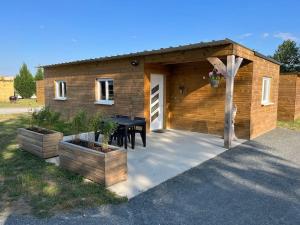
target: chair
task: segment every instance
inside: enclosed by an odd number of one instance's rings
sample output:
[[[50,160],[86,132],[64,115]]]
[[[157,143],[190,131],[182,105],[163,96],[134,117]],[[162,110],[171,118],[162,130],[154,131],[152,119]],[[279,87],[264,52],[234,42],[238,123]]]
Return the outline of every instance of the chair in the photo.
[[[130,117],[126,115],[116,115],[117,118],[129,119]],[[133,130],[128,130],[128,137],[129,143],[131,141],[130,136],[132,135],[130,135],[132,131]],[[125,131],[124,134],[123,136],[125,136]],[[123,142],[123,139],[122,140]],[[123,143],[122,144],[123,146]]]
[[[111,144],[113,140],[116,141],[118,146],[123,146],[124,142],[125,134],[125,127],[119,125],[117,129],[110,137],[110,142]],[[131,140],[130,138],[131,134],[131,130],[129,130],[127,134],[128,141],[130,142]]]
[[[143,146],[146,147],[146,129],[145,131],[146,127],[144,126],[142,126],[136,125],[134,131],[135,129],[135,133],[139,133],[141,137],[143,142]],[[134,120],[140,120],[145,121],[145,118],[141,117],[135,117]]]

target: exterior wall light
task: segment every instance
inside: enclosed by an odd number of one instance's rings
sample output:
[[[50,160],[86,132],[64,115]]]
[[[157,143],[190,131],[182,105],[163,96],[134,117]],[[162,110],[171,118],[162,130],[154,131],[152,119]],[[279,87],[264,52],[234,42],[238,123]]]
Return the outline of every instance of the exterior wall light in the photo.
[[[139,65],[139,61],[137,60],[133,60],[132,62],[131,60],[131,65],[134,66],[138,66]]]
[[[181,95],[183,95],[185,88],[182,84],[180,87],[179,85],[179,90]]]

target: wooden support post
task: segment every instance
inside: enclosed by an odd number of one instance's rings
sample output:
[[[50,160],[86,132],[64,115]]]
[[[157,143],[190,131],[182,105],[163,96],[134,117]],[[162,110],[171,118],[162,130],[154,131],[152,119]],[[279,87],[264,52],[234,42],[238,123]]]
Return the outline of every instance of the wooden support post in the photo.
[[[224,147],[228,149],[231,148],[231,145],[233,137],[233,125],[232,127],[233,119],[233,100],[234,82],[234,78],[243,60],[244,59],[239,57],[237,58],[236,59],[234,55],[228,55],[227,58],[227,66],[224,65],[222,61],[218,58],[214,57],[210,57],[206,59],[226,77],[226,90],[225,105],[224,126]]]
[[[227,73],[227,71],[226,66],[224,64],[219,58],[215,57],[208,57],[207,59],[214,67],[215,68],[219,71],[218,72],[222,73],[225,77]]]
[[[230,149],[232,145],[233,133],[233,103],[234,80],[234,79],[241,64],[243,60],[244,59],[239,57],[237,58],[236,59],[234,55],[230,55],[228,56],[227,57],[227,66],[226,87],[225,108],[224,129],[224,147],[228,149]]]
[[[232,113],[233,99],[234,79],[234,71],[235,57],[234,55],[231,55],[227,56],[227,67],[226,86],[225,109],[224,128],[224,147],[228,149],[231,147],[232,137],[233,133],[232,124]]]

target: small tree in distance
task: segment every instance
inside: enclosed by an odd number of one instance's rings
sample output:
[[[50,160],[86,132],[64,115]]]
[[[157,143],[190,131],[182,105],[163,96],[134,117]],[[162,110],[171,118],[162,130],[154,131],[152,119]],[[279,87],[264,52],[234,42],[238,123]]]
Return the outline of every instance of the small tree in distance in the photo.
[[[278,48],[275,53],[273,57],[276,60],[282,63],[281,70],[281,72],[291,72],[300,71],[300,51],[298,46],[297,48],[297,45],[295,41],[289,40],[287,40],[282,43],[282,44],[278,46]]]
[[[33,77],[26,65],[24,62],[19,71],[19,74],[17,74],[14,80],[14,87],[18,94],[24,98],[30,98],[35,92],[35,82]]]
[[[43,69],[39,67],[37,70],[36,74],[35,75],[35,79],[36,81],[41,80],[45,79],[44,78],[44,73]]]

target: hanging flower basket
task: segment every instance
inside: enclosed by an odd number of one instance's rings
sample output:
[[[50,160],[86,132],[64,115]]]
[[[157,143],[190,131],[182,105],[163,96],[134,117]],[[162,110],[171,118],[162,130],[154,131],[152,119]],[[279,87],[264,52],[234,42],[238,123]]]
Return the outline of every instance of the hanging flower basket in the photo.
[[[218,88],[219,86],[219,84],[220,80],[216,79],[210,79],[210,84],[212,88]]]
[[[220,81],[223,75],[221,74],[223,73],[219,73],[217,69],[215,67],[212,72],[209,73],[209,77],[211,86],[213,88],[218,88],[219,86]]]

